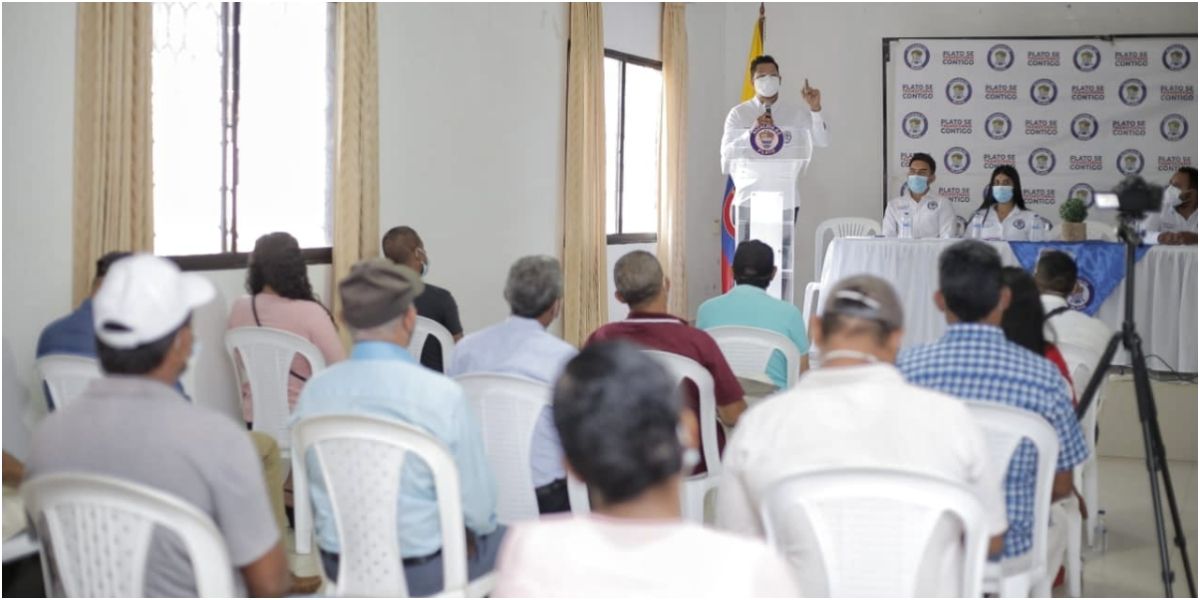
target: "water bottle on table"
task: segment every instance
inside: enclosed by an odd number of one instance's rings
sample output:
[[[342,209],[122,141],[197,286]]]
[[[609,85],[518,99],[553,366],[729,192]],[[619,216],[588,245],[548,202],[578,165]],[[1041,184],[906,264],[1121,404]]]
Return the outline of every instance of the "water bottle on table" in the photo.
[[[1044,230],[1045,232],[1045,224],[1043,220],[1040,216],[1034,215],[1032,218],[1030,233],[1030,241],[1037,242],[1045,241]]]
[[[899,239],[913,239],[913,232],[912,228],[913,224],[913,219],[911,213],[907,211],[905,211],[900,214]]]

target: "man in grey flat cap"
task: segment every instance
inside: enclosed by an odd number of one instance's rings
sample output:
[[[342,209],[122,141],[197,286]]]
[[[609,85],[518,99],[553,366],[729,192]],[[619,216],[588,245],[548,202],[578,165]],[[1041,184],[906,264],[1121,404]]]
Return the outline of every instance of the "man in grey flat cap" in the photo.
[[[303,389],[293,420],[326,414],[353,414],[399,420],[420,427],[442,442],[452,455],[459,474],[464,523],[468,531],[468,576],[472,580],[491,572],[505,528],[497,525],[495,483],[485,458],[481,433],[461,388],[456,382],[417,363],[406,350],[418,317],[412,301],[425,289],[419,275],[413,270],[382,258],[358,262],[339,284],[343,318],[350,328],[355,342],[349,358],[315,375]],[[430,471],[421,461],[405,461],[398,504],[398,535],[409,593],[415,597],[432,595],[443,591],[442,543],[436,495]],[[336,580],[341,549],[330,501],[320,477],[309,479],[317,538],[326,573]],[[311,453],[308,462],[309,473],[316,473],[316,459]]]

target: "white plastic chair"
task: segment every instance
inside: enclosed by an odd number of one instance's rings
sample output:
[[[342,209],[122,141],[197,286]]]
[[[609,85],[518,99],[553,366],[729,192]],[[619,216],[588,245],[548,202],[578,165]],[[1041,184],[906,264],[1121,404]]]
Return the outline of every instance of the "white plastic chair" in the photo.
[[[985,434],[990,463],[997,465],[1009,465],[1023,439],[1031,440],[1037,451],[1037,471],[1034,494],[1034,510],[1031,550],[1020,556],[1003,559],[998,565],[990,564],[985,579],[985,592],[997,592],[1003,598],[1024,597],[1049,597],[1055,574],[1046,574],[1048,525],[1053,483],[1059,449],[1059,443],[1054,429],[1046,420],[1036,413],[993,402],[967,401],[966,405]]]
[[[418,316],[414,330],[412,334],[408,350],[415,360],[419,361],[427,340],[431,336],[438,340],[441,350],[443,370],[448,368],[452,361],[455,344],[453,335],[441,324],[429,318]]]
[[[1084,222],[1087,230],[1087,239],[1092,240],[1101,240],[1111,242],[1117,242],[1116,229],[1114,226],[1098,221],[1088,220]]]
[[[402,471],[410,453],[427,465],[432,475],[438,500],[443,566],[444,596],[481,595],[491,590],[479,588],[479,582],[490,582],[490,575],[468,584],[465,536],[459,475],[451,454],[438,440],[414,426],[398,421],[353,415],[327,415],[303,419],[292,429],[296,552],[302,554],[310,553],[313,523],[309,476],[303,459],[311,448],[333,510],[333,517],[340,544],[340,561],[335,594],[339,596],[402,597],[409,596],[398,536],[398,502]]]
[[[966,234],[968,223],[967,219],[961,216],[955,216],[955,223],[954,238],[961,238]]]
[[[798,473],[776,483],[764,495],[761,512],[768,541],[786,557],[806,586],[806,597],[916,597],[943,594],[962,597],[980,597],[989,539],[984,508],[973,491],[957,483],[926,474],[899,470],[867,468],[834,468]],[[952,581],[929,581],[922,573],[955,574]],[[813,579],[824,579],[825,589],[807,589]]]
[[[239,392],[248,383],[252,398],[252,430],[261,431],[273,437],[280,447],[282,457],[286,460],[289,455],[291,438],[288,432],[288,424],[291,413],[288,402],[289,373],[295,356],[300,355],[308,362],[314,375],[326,367],[324,358],[319,349],[307,339],[286,331],[263,327],[242,327],[229,330],[225,335],[225,345],[233,365]]]
[[[787,385],[788,389],[795,384],[798,375],[800,360],[800,352],[792,340],[774,331],[754,327],[734,326],[721,326],[708,329],[707,333],[715,340],[723,355],[736,375],[761,380],[766,374],[769,361],[776,351],[783,353],[786,363]]]
[[[826,234],[832,234],[833,238],[857,236],[868,236],[879,235],[882,230],[881,224],[877,221],[868,218],[846,217],[830,219],[822,222],[817,226],[814,237],[814,262],[813,279],[817,281],[821,279],[823,261],[827,242],[825,240]]]
[[[49,391],[55,410],[61,410],[71,405],[83,392],[91,381],[102,378],[103,374],[97,359],[83,356],[62,354],[50,354],[37,359],[36,364],[42,382]]]
[[[1075,470],[1075,484],[1088,507],[1089,517],[1082,525],[1085,533],[1088,546],[1094,546],[1095,536],[1099,524],[1095,517],[1100,509],[1099,487],[1099,473],[1096,450],[1096,425],[1104,403],[1106,386],[1106,382],[1100,385],[1096,393],[1096,398],[1089,406],[1080,423],[1089,453],[1088,458]],[[1081,398],[1093,373],[1093,366],[1098,360],[1098,350],[1094,352],[1071,344],[1059,343],[1058,347],[1072,373],[1076,395]]]
[[[810,282],[806,285],[801,310],[805,326],[808,327],[811,321],[811,317],[815,313],[821,287],[818,274],[817,281]]]
[[[538,518],[539,512],[530,465],[533,433],[542,411],[551,402],[551,387],[544,383],[515,375],[492,373],[473,373],[454,378],[462,387],[481,429],[485,452],[497,485],[497,513],[499,521],[506,524]]]
[[[80,473],[63,473],[38,476],[22,485],[21,494],[42,541],[41,557],[46,590],[51,597],[60,593],[70,597],[145,597],[144,583],[148,553],[156,525],[172,532],[181,540],[190,560],[197,594],[202,597],[230,597],[236,595],[232,565],[223,538],[210,517],[195,507],[172,495],[141,485],[114,478]]]
[[[677,386],[683,384],[685,380],[691,380],[699,389],[699,425],[701,437],[701,450],[706,466],[706,473],[691,476],[685,479],[681,492],[681,508],[684,519],[703,524],[705,498],[710,490],[715,490],[720,480],[721,466],[718,444],[715,388],[712,376],[706,369],[692,359],[676,354],[661,351],[645,350],[647,354],[660,363],[675,380]]]

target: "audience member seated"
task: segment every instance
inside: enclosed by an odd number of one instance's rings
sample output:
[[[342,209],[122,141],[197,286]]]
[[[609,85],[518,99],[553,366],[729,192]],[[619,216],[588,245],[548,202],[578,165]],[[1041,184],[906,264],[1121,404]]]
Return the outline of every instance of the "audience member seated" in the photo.
[[[472,373],[502,373],[518,375],[552,385],[568,361],[578,353],[574,347],[545,330],[560,315],[563,292],[562,274],[558,261],[550,256],[529,256],[520,259],[510,268],[504,294],[512,315],[505,321],[467,336],[457,345],[453,360],[447,373],[451,377]],[[531,469],[540,512],[544,514],[570,510],[561,444],[554,426],[552,409],[548,407],[541,412],[534,430],[531,457]]]
[[[1001,323],[1006,339],[1051,361],[1072,391],[1073,405],[1077,404],[1074,393],[1074,382],[1070,369],[1058,348],[1045,333],[1046,316],[1034,278],[1020,267],[1008,266],[1002,268],[1002,281],[1004,286],[1010,290],[1011,297],[1009,305],[1002,315]]]
[[[1086,459],[1088,451],[1072,407],[1070,388],[1052,363],[1006,339],[999,325],[1013,295],[1002,283],[1000,255],[992,246],[969,239],[950,246],[939,257],[939,287],[934,300],[950,325],[941,340],[925,346],[902,351],[897,364],[910,382],[969,400],[994,402],[1033,412],[1043,417],[1056,431],[1060,444],[1052,495],[1054,501],[1072,495],[1072,468]],[[1005,479],[1009,529],[1005,533],[1004,558],[1012,558],[1027,553],[1032,545],[1034,487],[1036,480],[1036,451],[1028,439],[1020,444]],[[1056,550],[1066,545],[1061,519],[1054,522],[1049,537],[1050,556],[1052,561]]]
[[[904,194],[890,200],[887,205],[882,225],[884,237],[900,237],[902,215],[907,215],[911,220],[912,238],[956,238],[956,216],[952,204],[948,201],[931,191],[931,186],[936,180],[936,161],[928,154],[921,152],[914,154],[909,162],[908,175]]]
[[[907,383],[894,364],[904,334],[902,308],[893,287],[878,277],[863,275],[841,280],[828,294],[822,315],[811,320],[812,341],[822,350],[822,367],[806,374],[794,388],[775,396],[744,416],[725,454],[721,484],[717,498],[717,523],[720,528],[762,538],[766,534],[758,511],[772,485],[803,470],[832,467],[869,467],[924,472],[972,487],[988,512],[993,554],[1000,555],[1006,523],[1001,479],[1005,465],[989,465],[985,436],[964,405],[956,398]],[[825,587],[823,570],[817,569],[799,582],[806,593],[819,595]],[[920,595],[945,595],[937,585],[948,580],[931,571]]]
[[[1037,214],[1026,209],[1019,175],[1016,169],[1009,165],[1001,165],[994,169],[989,183],[984,189],[984,200],[968,222],[966,237],[973,237],[979,232],[983,239],[1000,239],[1014,241],[1027,241],[1037,219],[1042,219]]]
[[[82,301],[78,307],[68,315],[57,320],[46,326],[39,338],[36,351],[36,358],[54,354],[65,354],[96,358],[96,350],[93,317],[92,298],[100,287],[109,268],[116,261],[131,254],[127,252],[109,252],[101,257],[96,264],[96,272],[90,296]],[[48,390],[43,386],[44,393],[49,410],[53,411],[55,406]]]
[[[696,326],[705,330],[715,327],[735,325],[760,328],[774,331],[790,339],[802,356],[800,365],[787,365],[785,356],[776,350],[769,361],[766,373],[777,390],[787,388],[787,367],[802,372],[807,368],[808,337],[802,315],[796,305],[769,296],[765,290],[778,273],[774,260],[775,253],[770,246],[758,240],[750,240],[740,244],[736,250],[732,267],[734,279],[737,285],[724,295],[705,301],[699,308]],[[774,390],[768,388],[761,393],[750,393],[750,389],[755,383],[739,378],[748,395],[761,397]]]
[[[694,430],[695,422],[683,410],[672,380],[660,365],[646,359],[635,346],[621,341],[591,344],[569,363],[554,392],[554,418],[562,438],[569,468],[590,486],[592,513],[578,516],[558,515],[515,525],[505,540],[498,564],[498,579],[494,597],[794,597],[800,595],[783,560],[764,544],[682,521],[679,503],[682,476],[697,453],[685,422]]]
[[[406,349],[418,316],[412,302],[425,289],[417,272],[381,258],[359,262],[339,285],[344,320],[351,329],[355,343],[348,359],[316,374],[303,389],[293,420],[331,414],[363,415],[403,421],[421,428],[445,445],[457,465],[469,549],[468,573],[471,580],[491,572],[504,528],[497,525],[495,485],[484,454],[481,433],[460,386],[451,379],[417,365]],[[422,461],[410,461],[404,465],[398,504],[398,534],[409,593],[414,596],[429,596],[443,591],[442,545],[438,507],[431,471]],[[332,507],[317,467],[315,453],[309,453],[308,464],[316,534],[326,574],[337,580],[340,546]]]
[[[398,265],[404,265],[417,272],[424,278],[428,275],[430,268],[430,260],[421,238],[413,228],[406,226],[399,226],[391,229],[386,233],[382,241],[382,249],[385,256]],[[446,328],[457,343],[463,336],[463,330],[456,301],[449,291],[429,283],[425,283],[425,291],[414,301],[417,315],[432,319]],[[420,364],[438,372],[443,372],[448,365],[442,365],[442,350],[440,342],[431,337],[426,342],[421,351]]]
[[[321,353],[327,365],[344,360],[345,350],[340,339],[331,313],[315,296],[307,274],[307,268],[297,240],[286,232],[276,232],[259,237],[249,260],[246,279],[246,288],[250,295],[239,298],[233,302],[228,320],[228,329],[257,326],[283,330],[304,338],[313,343]],[[288,407],[294,409],[301,390],[312,375],[312,368],[306,359],[298,355],[293,358],[288,381]],[[252,398],[248,383],[242,386],[242,411],[244,420],[248,423],[253,421]],[[239,360],[238,369],[245,369]]]
[[[628,319],[603,325],[589,337],[586,344],[615,339],[626,339],[649,349],[678,354],[693,360],[709,371],[713,378],[717,418],[727,426],[733,427],[747,407],[741,386],[714,340],[702,330],[689,326],[686,321],[666,313],[670,282],[664,275],[660,264],[655,256],[645,251],[638,250],[629,253],[619,259],[614,268],[615,298],[630,308]],[[699,419],[699,392],[693,382],[687,381],[686,386],[685,406]],[[719,450],[724,447],[725,437],[723,428],[717,427]],[[694,473],[706,473],[707,467],[702,457]]]
[[[248,433],[224,415],[187,401],[172,387],[185,367],[193,346],[191,313],[216,295],[210,283],[200,276],[181,273],[171,261],[147,255],[137,255],[115,262],[93,299],[94,323],[99,361],[107,377],[91,383],[73,408],[49,415],[34,434],[26,475],[29,479],[52,473],[83,472],[109,476],[152,487],[182,499],[211,517],[225,541],[232,563],[237,566],[239,595],[278,596],[289,590],[288,564],[263,483],[263,473]],[[155,534],[147,558],[145,593],[150,597],[194,597],[197,593],[187,554],[175,536]]]
[[[1058,251],[1048,251],[1041,254],[1035,269],[1035,282],[1041,293],[1041,301],[1046,314],[1045,336],[1049,339],[1056,339],[1059,343],[1068,344],[1093,353],[1091,368],[1095,371],[1103,352],[1113,335],[1113,331],[1102,321],[1070,307],[1067,299],[1077,292],[1078,280],[1077,266],[1071,255]],[[1082,386],[1086,386],[1086,382],[1078,382]]]
[[[1158,232],[1158,243],[1166,245],[1197,245],[1197,169],[1193,167],[1182,167],[1172,177],[1168,186],[1164,191],[1164,198],[1161,210],[1158,214],[1149,216],[1144,227],[1149,231]]]

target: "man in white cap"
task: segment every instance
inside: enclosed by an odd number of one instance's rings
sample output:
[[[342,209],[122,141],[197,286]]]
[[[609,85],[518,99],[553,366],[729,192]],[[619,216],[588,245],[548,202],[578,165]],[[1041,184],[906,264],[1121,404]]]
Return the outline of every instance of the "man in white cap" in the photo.
[[[212,518],[224,540],[236,569],[237,595],[280,596],[289,590],[288,567],[279,529],[271,512],[259,458],[247,432],[225,415],[190,403],[173,385],[185,368],[193,347],[192,312],[215,297],[211,283],[197,275],[183,273],[168,260],[141,253],[115,262],[92,301],[98,359],[107,376],[92,383],[70,409],[50,414],[34,434],[26,480],[53,473],[78,472],[108,476],[150,487],[181,499]],[[185,597],[198,595],[188,554],[177,537],[156,533],[147,556],[144,593],[149,597]]]

